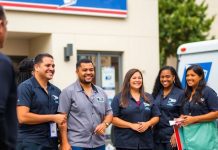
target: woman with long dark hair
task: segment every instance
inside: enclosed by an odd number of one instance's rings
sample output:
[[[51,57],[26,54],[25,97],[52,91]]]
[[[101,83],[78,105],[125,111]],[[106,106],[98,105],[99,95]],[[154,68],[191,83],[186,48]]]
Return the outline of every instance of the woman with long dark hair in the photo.
[[[184,142],[186,143],[189,142],[188,146],[190,146],[192,150],[193,149],[202,149],[213,150],[218,149],[218,146],[216,141],[217,139],[217,132],[216,123],[215,121],[218,117],[218,99],[217,94],[213,89],[206,85],[205,77],[203,69],[198,65],[194,64],[194,65],[189,66],[186,71],[186,80],[185,97],[184,106],[183,104],[181,119],[183,120],[181,125],[183,126],[184,135],[184,139],[189,141]],[[204,139],[199,142],[200,141],[198,140],[202,138]],[[194,140],[191,138],[195,138]],[[209,142],[210,144],[207,143]]]
[[[153,105],[152,96],[144,92],[143,77],[141,72],[137,69],[131,69],[126,73],[122,88],[121,93],[115,96],[112,102],[113,118],[112,122],[114,126],[114,145],[117,150],[144,149],[150,150],[153,149],[153,139],[152,132],[151,128],[159,121],[159,117],[160,113],[157,106]]]
[[[176,71],[173,67],[169,66],[164,66],[166,67],[161,68],[156,79],[156,81],[153,90],[152,95],[154,98],[154,103],[159,107],[161,114],[159,123],[154,127],[154,134],[155,150],[171,150],[176,149],[176,141],[174,133],[173,128],[169,123],[170,120],[174,120],[174,118],[178,118],[180,115],[180,111],[182,103],[184,92],[181,85],[179,78]]]

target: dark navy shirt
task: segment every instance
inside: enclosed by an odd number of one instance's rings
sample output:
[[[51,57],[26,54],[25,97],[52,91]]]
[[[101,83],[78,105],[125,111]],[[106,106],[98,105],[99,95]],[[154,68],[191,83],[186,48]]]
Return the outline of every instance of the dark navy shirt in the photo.
[[[203,89],[202,93],[201,102],[202,103],[195,103],[192,101],[186,100],[183,107],[182,112],[182,114],[187,115],[196,116],[206,114],[212,111],[218,111],[218,99],[217,94],[214,90],[207,86]]]
[[[17,89],[15,81],[15,75],[12,64],[8,57],[0,53],[0,149],[3,150],[15,150],[16,145],[17,131],[17,123],[16,104],[16,91]]]
[[[163,95],[163,91],[161,90],[158,94],[154,101],[155,104],[159,107],[161,114],[159,123],[154,127],[154,141],[157,143],[169,143],[170,141],[170,139],[173,133],[173,127],[169,125],[169,121],[174,119],[175,118],[179,118],[180,114],[181,106],[182,106],[182,102],[184,99],[184,91],[174,86],[169,94],[165,97]]]
[[[48,84],[48,95],[46,92],[39,84],[35,78],[31,76],[31,78],[21,83],[18,87],[18,96],[17,105],[20,106],[25,106],[30,108],[30,112],[38,114],[56,114],[59,102],[59,96],[61,91],[55,86],[49,83]],[[50,138],[50,124],[49,122],[47,123],[37,124],[33,125],[25,124],[21,124],[19,125],[18,136],[18,141],[31,142],[47,146],[56,147],[57,145],[57,138]]]
[[[140,103],[139,106],[131,95],[129,95],[128,102],[128,107],[124,108],[120,106],[120,100],[121,94],[116,95],[111,103],[114,117],[117,117],[123,120],[133,123],[144,122],[148,121],[153,117],[161,116],[158,108],[152,101],[152,97],[148,94],[146,92],[146,95],[149,99],[151,102],[150,104],[146,102],[145,102],[143,98],[140,99]],[[152,149],[153,147],[153,139],[151,127],[145,131],[146,132],[140,133],[129,128],[120,128],[115,126],[113,132],[114,130],[114,145],[116,148],[137,149]]]

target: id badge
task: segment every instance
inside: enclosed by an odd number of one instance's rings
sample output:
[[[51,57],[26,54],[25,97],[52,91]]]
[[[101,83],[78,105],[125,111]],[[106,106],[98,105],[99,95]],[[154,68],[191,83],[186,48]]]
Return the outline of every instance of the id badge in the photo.
[[[57,137],[57,124],[55,123],[50,123],[50,137]]]

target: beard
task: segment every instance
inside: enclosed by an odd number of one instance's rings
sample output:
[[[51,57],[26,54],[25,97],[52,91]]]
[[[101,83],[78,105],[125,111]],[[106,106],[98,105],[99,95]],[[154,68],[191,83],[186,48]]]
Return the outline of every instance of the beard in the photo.
[[[91,81],[87,81],[84,79],[79,79],[79,81],[83,84],[91,84],[92,83],[92,79]]]

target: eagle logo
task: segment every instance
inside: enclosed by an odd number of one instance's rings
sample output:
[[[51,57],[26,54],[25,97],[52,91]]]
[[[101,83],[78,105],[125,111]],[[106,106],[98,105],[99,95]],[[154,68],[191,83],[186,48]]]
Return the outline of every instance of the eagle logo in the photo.
[[[74,5],[76,4],[78,0],[63,0],[63,4],[58,7],[65,7],[69,6]]]

